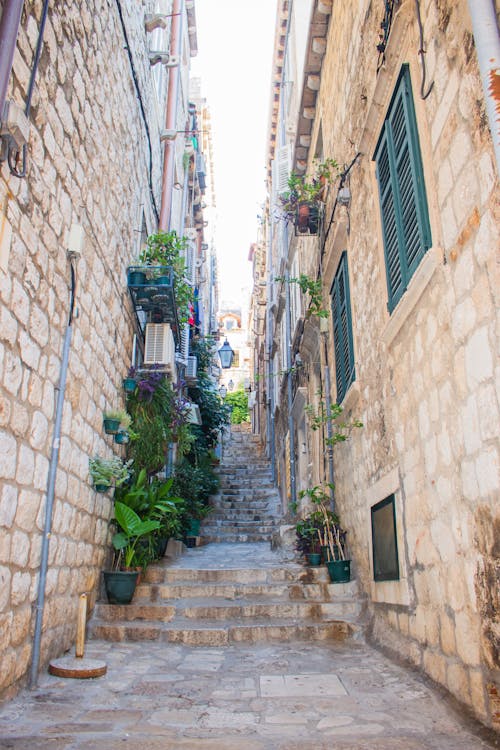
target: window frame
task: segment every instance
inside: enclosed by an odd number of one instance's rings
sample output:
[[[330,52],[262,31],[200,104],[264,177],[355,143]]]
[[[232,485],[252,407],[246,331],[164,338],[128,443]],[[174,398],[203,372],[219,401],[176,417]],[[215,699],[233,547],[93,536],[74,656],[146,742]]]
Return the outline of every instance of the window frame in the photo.
[[[330,296],[335,363],[336,387],[336,399],[339,405],[344,398],[349,388],[356,379],[352,324],[352,318],[349,281],[347,250],[344,250],[340,257],[330,291]],[[341,288],[340,283],[343,278],[344,300],[341,299]],[[345,310],[345,328],[343,324],[343,314]],[[348,370],[346,373],[346,360],[347,359]],[[347,358],[345,355],[347,346]]]
[[[432,245],[428,205],[423,172],[422,159],[412,90],[409,64],[403,64],[397,83],[387,111],[373,157],[378,185],[388,297],[388,309],[390,314],[405,293],[412,278],[422,259]]]
[[[391,493],[382,500],[372,506],[370,510],[372,543],[372,552],[373,580],[376,582],[397,581],[401,580],[401,573],[399,557],[397,534],[396,509],[396,502],[395,493]],[[377,549],[376,536],[374,524],[374,515],[381,510],[389,505],[392,505],[392,518],[393,528],[394,550],[395,564],[397,569],[397,573],[377,573]]]

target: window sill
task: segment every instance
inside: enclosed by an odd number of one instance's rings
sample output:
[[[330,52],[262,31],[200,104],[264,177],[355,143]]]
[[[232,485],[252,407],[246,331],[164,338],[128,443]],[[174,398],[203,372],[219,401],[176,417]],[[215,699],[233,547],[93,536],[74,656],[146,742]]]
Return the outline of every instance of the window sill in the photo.
[[[382,333],[381,338],[387,347],[390,346],[403,325],[415,307],[420,297],[430,281],[438,265],[439,259],[438,248],[430,248],[425,255],[413,276],[406,291],[394,309]]]
[[[360,395],[360,389],[359,385],[357,381],[353,381],[349,387],[343,399],[340,404],[344,412],[348,412],[355,406],[359,399]]]

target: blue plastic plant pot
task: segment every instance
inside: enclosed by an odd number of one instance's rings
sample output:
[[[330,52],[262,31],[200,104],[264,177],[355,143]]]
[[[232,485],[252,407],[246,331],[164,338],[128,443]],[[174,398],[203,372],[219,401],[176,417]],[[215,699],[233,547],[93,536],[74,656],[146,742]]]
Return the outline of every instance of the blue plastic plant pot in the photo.
[[[136,386],[137,384],[135,379],[133,378],[124,378],[122,382],[122,384],[123,388],[126,393],[131,393],[135,392]]]
[[[103,425],[104,429],[107,434],[115,434],[118,432],[120,425],[120,420],[116,419],[104,418],[103,421]]]

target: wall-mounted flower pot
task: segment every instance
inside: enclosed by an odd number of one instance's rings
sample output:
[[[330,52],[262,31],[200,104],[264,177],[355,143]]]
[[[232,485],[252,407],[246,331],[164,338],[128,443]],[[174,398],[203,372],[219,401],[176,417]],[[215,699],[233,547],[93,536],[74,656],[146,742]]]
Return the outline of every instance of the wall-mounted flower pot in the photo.
[[[129,439],[129,435],[126,431],[122,430],[119,430],[115,435],[115,442],[119,444],[125,444],[129,443],[130,437]]]
[[[110,485],[106,484],[95,484],[94,487],[96,491],[96,492],[103,493],[107,492],[110,488]]]
[[[332,583],[342,583],[350,581],[350,560],[336,560],[327,562],[326,564],[330,579]]]
[[[135,391],[137,384],[135,378],[128,377],[123,379],[122,384],[123,388],[126,393],[132,393]]]
[[[313,202],[300,202],[296,210],[295,219],[295,232],[299,235],[315,235],[318,233],[319,223],[319,212],[317,204]]]
[[[107,434],[115,434],[118,432],[120,425],[120,419],[103,418],[103,428]]]

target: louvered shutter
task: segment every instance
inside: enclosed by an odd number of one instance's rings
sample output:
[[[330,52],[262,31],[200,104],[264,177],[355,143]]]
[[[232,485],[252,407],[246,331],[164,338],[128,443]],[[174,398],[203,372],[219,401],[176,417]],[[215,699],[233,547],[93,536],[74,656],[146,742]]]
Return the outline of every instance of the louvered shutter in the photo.
[[[388,290],[388,307],[391,312],[406,289],[412,276],[425,253],[431,245],[430,229],[420,150],[408,66],[404,67],[384,124],[384,128],[375,153],[380,198]]]
[[[347,390],[355,377],[353,341],[347,261],[347,254],[344,250],[334,280],[331,293],[335,360],[337,395],[337,403],[341,402]]]

